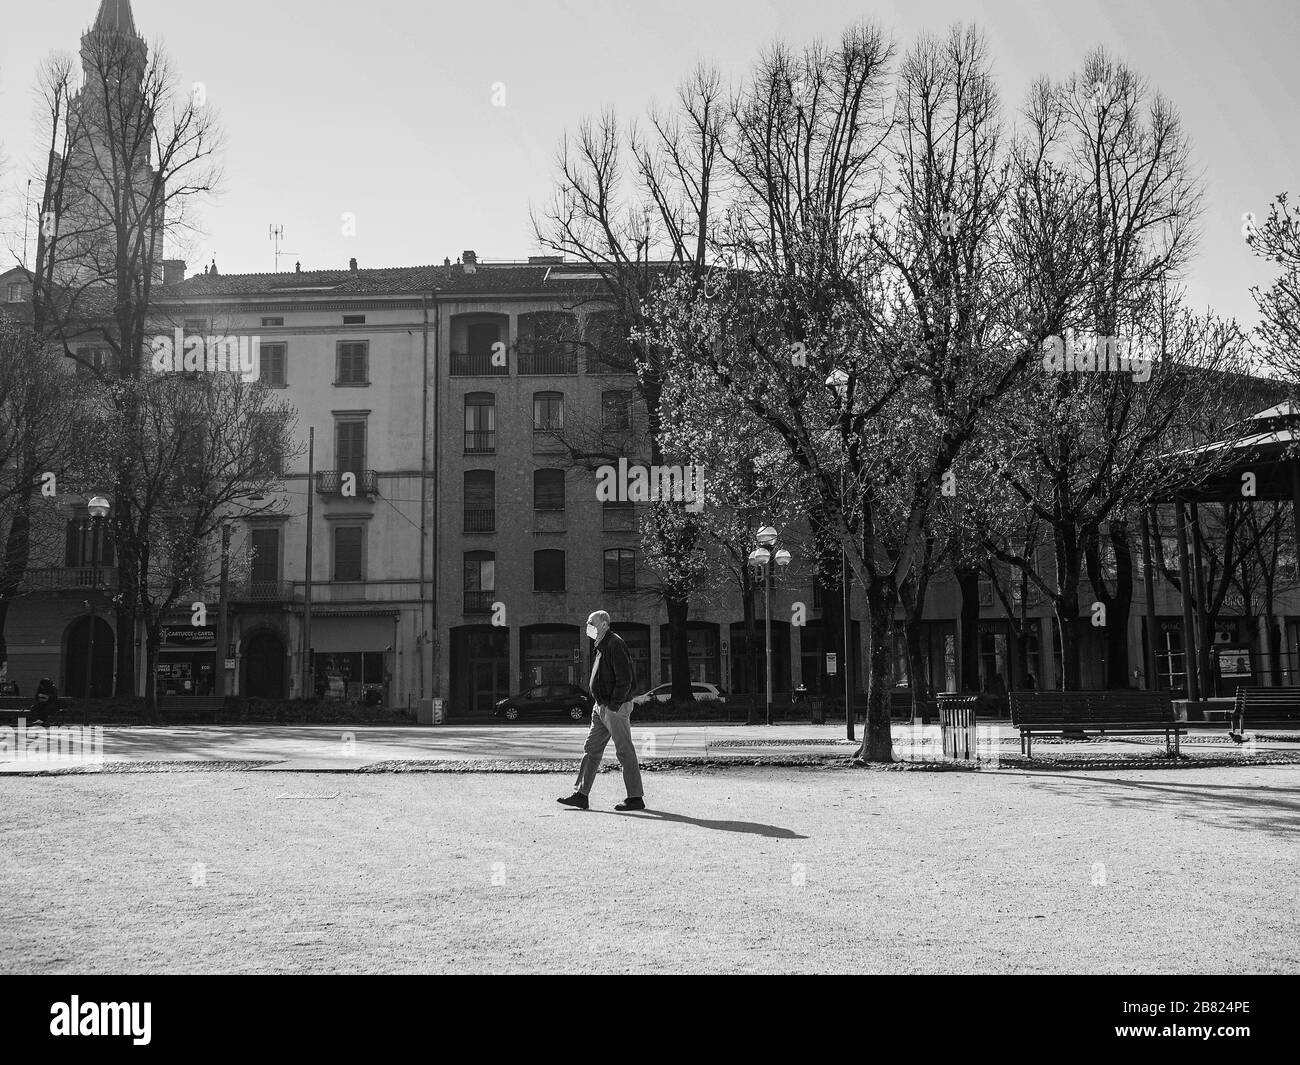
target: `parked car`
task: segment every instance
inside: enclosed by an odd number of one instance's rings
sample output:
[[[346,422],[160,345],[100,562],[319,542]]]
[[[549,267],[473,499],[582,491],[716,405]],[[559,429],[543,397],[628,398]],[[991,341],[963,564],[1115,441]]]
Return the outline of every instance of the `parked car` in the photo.
[[[716,685],[710,683],[698,682],[692,682],[691,689],[695,699],[702,702],[717,702],[725,705],[725,698]],[[652,701],[667,703],[671,698],[671,683],[665,683],[633,699],[634,706],[643,706]]]
[[[538,685],[496,702],[493,715],[515,721],[521,716],[538,716],[552,714],[563,714],[575,721],[580,721],[589,716],[592,708],[592,698],[587,692],[571,683]]]

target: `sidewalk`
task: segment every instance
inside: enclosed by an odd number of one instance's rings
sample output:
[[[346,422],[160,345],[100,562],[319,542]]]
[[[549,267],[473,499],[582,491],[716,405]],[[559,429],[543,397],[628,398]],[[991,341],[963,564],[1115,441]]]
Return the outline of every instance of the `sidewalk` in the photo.
[[[450,726],[250,726],[106,727],[82,740],[103,763],[179,767],[184,763],[232,764],[231,768],[299,772],[352,772],[376,765],[395,770],[427,763],[456,763],[471,771],[476,763],[496,768],[513,764],[536,771],[555,771],[579,761],[587,725],[512,725],[498,724]],[[634,721],[633,737],[642,760],[659,762],[769,758],[851,758],[857,746],[846,739],[844,725],[727,726],[668,723],[637,726]],[[1153,755],[1164,750],[1163,735],[1070,741],[1046,737],[1034,739],[1035,761],[1081,757]],[[34,729],[0,744],[0,773],[59,771],[79,761],[55,756],[56,740]],[[1300,755],[1300,743],[1266,741],[1253,748],[1238,748],[1216,730],[1182,737],[1183,753],[1238,758],[1255,753]],[[936,762],[943,760],[938,725],[918,726],[896,723],[893,727],[896,760]],[[980,762],[1019,761],[1019,736],[1009,724],[980,725],[978,743]],[[606,765],[614,765],[613,745],[606,752]],[[50,747],[50,757],[42,757],[42,743]]]

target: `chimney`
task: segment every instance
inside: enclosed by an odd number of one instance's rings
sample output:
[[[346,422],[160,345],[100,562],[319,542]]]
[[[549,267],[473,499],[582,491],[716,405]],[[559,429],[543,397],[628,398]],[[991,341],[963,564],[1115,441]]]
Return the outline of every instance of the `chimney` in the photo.
[[[349,266],[349,270],[355,275],[358,271],[358,264],[357,259],[354,257],[350,259]]]
[[[301,263],[299,260],[295,265],[295,273],[302,273],[302,268]]]
[[[475,251],[471,250],[467,250],[462,253],[463,271],[467,275],[476,273],[477,260]]]
[[[209,272],[211,276],[218,276],[218,272],[217,265],[214,258],[211,265]]]
[[[163,270],[163,284],[168,285],[174,285],[182,283],[185,279],[186,271],[186,262],[182,260],[163,260],[162,264]]]

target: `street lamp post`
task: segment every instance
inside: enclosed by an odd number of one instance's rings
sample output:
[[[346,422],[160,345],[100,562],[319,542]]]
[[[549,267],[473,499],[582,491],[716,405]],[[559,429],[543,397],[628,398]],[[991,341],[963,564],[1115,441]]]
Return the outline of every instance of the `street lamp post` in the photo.
[[[842,612],[846,729],[847,739],[855,740],[854,711],[852,693],[852,660],[850,656],[851,634],[851,615],[850,582],[847,550],[842,547],[841,567],[843,607]],[[843,370],[837,368],[828,377],[825,383],[828,390],[837,397],[842,410],[847,409],[849,377]],[[847,498],[847,464],[841,437],[841,507],[846,510]]]
[[[90,613],[88,648],[85,688],[85,699],[89,700],[93,693],[93,674],[95,659],[95,644],[96,610],[95,596],[99,582],[99,571],[101,524],[110,511],[110,504],[103,496],[95,496],[88,502],[90,518],[91,592],[87,604]]]
[[[769,727],[772,723],[772,642],[771,627],[773,572],[773,563],[783,568],[791,562],[791,554],[787,549],[775,547],[778,535],[774,527],[764,526],[757,531],[758,546],[747,556],[750,563],[763,568],[765,584],[765,640],[766,662],[766,722]]]

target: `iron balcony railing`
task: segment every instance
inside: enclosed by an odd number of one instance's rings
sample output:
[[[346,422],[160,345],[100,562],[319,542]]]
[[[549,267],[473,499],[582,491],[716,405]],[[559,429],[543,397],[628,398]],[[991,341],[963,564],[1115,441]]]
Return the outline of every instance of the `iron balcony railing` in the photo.
[[[24,578],[24,588],[33,591],[57,591],[102,588],[116,590],[119,586],[118,569],[114,566],[89,566],[85,567],[58,567],[29,569]]]
[[[576,375],[578,371],[578,357],[576,351],[550,348],[536,351],[521,350],[518,355],[519,375],[547,376],[554,375]]]
[[[464,531],[468,533],[482,533],[495,531],[495,508],[478,508],[466,507],[464,511]]]
[[[235,601],[258,602],[294,602],[294,585],[293,581],[251,579],[232,588],[232,597]]]
[[[494,364],[491,352],[474,354],[452,352],[450,358],[450,375],[454,377],[475,376],[509,376],[509,366]]]
[[[496,454],[496,430],[465,430],[465,444],[464,448],[465,454]]]
[[[344,475],[352,472],[355,476],[355,492],[358,497],[378,494],[378,472],[373,470],[344,471],[332,470],[325,470],[316,472],[316,494],[331,496],[342,496]]]
[[[487,614],[492,613],[496,594],[494,590],[472,590],[464,590],[463,614]]]

